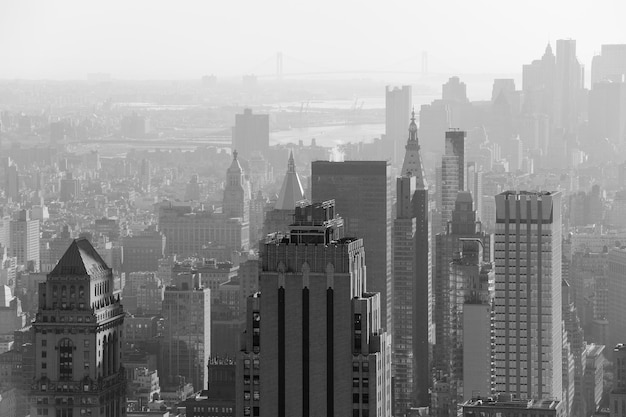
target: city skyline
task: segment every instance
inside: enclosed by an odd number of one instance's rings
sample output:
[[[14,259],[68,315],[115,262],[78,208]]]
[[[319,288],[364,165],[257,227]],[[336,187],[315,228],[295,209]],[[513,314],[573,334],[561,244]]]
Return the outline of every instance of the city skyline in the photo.
[[[592,57],[599,52],[601,44],[622,42],[618,16],[626,10],[626,5],[616,0],[607,0],[582,8],[565,1],[524,3],[514,11],[518,19],[494,18],[513,14],[511,2],[494,3],[484,0],[471,2],[449,1],[426,4],[394,2],[385,5],[385,14],[382,18],[373,3],[332,2],[325,0],[313,9],[281,0],[238,4],[222,3],[218,6],[191,1],[174,8],[166,1],[106,2],[96,8],[78,1],[51,4],[34,0],[25,2],[4,3],[0,8],[0,47],[4,52],[4,63],[0,79],[84,79],[88,73],[109,73],[119,79],[187,79],[213,73],[219,76],[239,76],[252,73],[275,73],[275,54],[281,51],[285,57],[285,73],[293,72],[403,69],[420,73],[422,52],[428,52],[428,69],[434,73],[519,73],[519,65],[532,59],[540,48],[561,38],[577,39],[582,63],[589,70]],[[441,25],[459,28],[466,27],[461,37],[456,31],[440,31]],[[396,20],[404,18],[415,19],[416,25],[395,25]],[[377,26],[377,31],[363,31],[368,26]],[[528,30],[531,21],[533,30]]]

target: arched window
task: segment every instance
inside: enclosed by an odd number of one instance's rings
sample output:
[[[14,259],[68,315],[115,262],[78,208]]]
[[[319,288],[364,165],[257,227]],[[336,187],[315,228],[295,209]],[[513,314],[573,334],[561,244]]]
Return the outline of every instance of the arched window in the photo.
[[[80,285],[82,286],[79,286],[79,296],[80,298],[84,297],[85,292],[84,291],[84,286]]]
[[[60,380],[71,380],[73,376],[73,344],[70,339],[64,338],[66,339],[62,339],[59,345],[59,374]]]
[[[75,298],[76,296],[76,287],[73,285],[71,285],[70,288],[70,298]]]
[[[61,288],[61,295],[62,297],[66,297],[67,295],[67,289],[65,285],[64,284]]]

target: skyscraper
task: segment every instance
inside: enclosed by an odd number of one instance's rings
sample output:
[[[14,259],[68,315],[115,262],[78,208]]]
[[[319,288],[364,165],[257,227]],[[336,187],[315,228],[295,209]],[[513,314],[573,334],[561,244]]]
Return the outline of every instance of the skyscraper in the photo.
[[[610,44],[601,46],[601,54],[593,57],[591,72],[591,86],[593,87],[594,84],[605,80],[620,81],[626,74],[626,44]]]
[[[491,236],[483,232],[481,222],[477,221],[471,194],[466,191],[460,191],[457,195],[451,220],[446,226],[445,232],[437,234],[435,240],[436,251],[434,265],[434,318],[436,337],[436,345],[434,351],[434,367],[438,374],[438,378],[450,375],[452,345],[450,323],[450,311],[452,307],[450,303],[450,293],[455,286],[450,275],[450,264],[461,248],[460,239],[465,238],[471,238],[480,240],[485,248],[481,252],[484,258],[480,261],[491,262]]]
[[[562,395],[562,323],[561,288],[561,192],[515,192],[507,191],[496,196],[495,266],[496,270],[495,315],[495,360],[496,392],[512,394],[519,398],[549,398],[560,399]]]
[[[233,160],[230,166],[227,170],[226,177],[226,182],[223,201],[223,213],[229,218],[241,218],[245,223],[249,223],[249,208],[251,197],[250,185],[237,158],[238,153],[235,149],[233,152]]]
[[[442,175],[441,190],[437,191],[441,193],[442,213],[442,217],[441,221],[442,227],[445,231],[448,222],[451,218],[458,192],[465,189],[465,142],[466,132],[458,130],[448,130],[445,135],[445,153],[442,158]]]
[[[615,346],[613,351],[614,373],[615,382],[614,382],[612,390],[610,392],[610,398],[609,402],[610,406],[610,417],[617,417],[626,414],[626,344],[620,343]]]
[[[19,174],[17,165],[8,157],[4,168],[5,172],[5,197],[15,202],[19,201],[20,188],[19,187]]]
[[[295,209],[295,219],[288,236],[271,238],[262,247],[260,282],[260,293],[248,299],[247,326],[243,339],[244,346],[238,357],[237,392],[238,409],[243,411],[242,415],[277,417],[296,416],[391,416],[390,349],[390,338],[381,328],[379,294],[366,292],[365,252],[362,239],[342,237],[342,219],[336,216],[333,200],[309,205],[302,204]]]
[[[393,241],[393,252],[392,275],[387,287],[387,329],[391,332],[393,343],[394,414],[402,414],[410,407],[428,405],[428,396],[430,365],[430,348],[433,340],[432,327],[432,300],[430,242],[430,229],[428,219],[428,190],[424,175],[417,133],[417,127],[413,112],[411,120],[401,176],[396,179],[397,207],[392,231]]]
[[[579,62],[576,55],[576,41],[571,39],[559,39],[556,44],[555,100],[554,107],[554,127],[561,128],[568,133],[572,133],[577,126],[579,119],[581,95],[583,88],[583,76],[582,67]]]
[[[311,183],[312,189],[312,201],[316,203],[334,199],[337,213],[344,219],[346,235],[362,238],[368,254],[367,268],[370,278],[368,282],[368,291],[381,293],[381,318],[384,327],[386,323],[387,280],[391,277],[391,203],[392,199],[390,181],[388,174],[388,163],[384,161],[353,161],[339,162],[313,161]]]
[[[210,357],[211,337],[211,309],[210,290],[201,286],[199,274],[193,271],[180,273],[174,277],[173,286],[166,287],[164,295],[162,313],[164,320],[164,332],[161,368],[158,374],[162,376],[162,385],[175,389],[179,386],[179,377],[184,377],[186,383],[192,383],[195,389],[199,390],[206,385],[208,376],[206,365]]]
[[[609,334],[608,346],[615,346],[622,342],[626,333],[626,305],[623,298],[626,297],[626,248],[622,247],[620,248],[614,248],[609,252],[608,259],[608,308]]]
[[[31,415],[66,416],[120,417],[125,415],[126,405],[125,397],[126,383],[121,351],[122,328],[125,315],[118,296],[114,295],[112,270],[108,267],[90,243],[84,239],[74,240],[56,266],[48,275],[45,283],[39,284],[39,309],[33,325],[34,331],[35,364],[34,379],[31,388]]]
[[[392,88],[389,86],[386,87],[385,102],[386,113],[385,130],[385,138],[391,153],[384,157],[391,157],[394,164],[398,164],[404,157],[403,147],[406,134],[406,122],[410,117],[412,106],[412,87],[405,84],[405,86]]]
[[[10,256],[17,257],[18,264],[30,266],[33,271],[38,271],[40,267],[40,222],[36,219],[31,219],[30,214],[30,210],[22,210],[17,213],[17,217],[9,222],[9,252]]]
[[[232,130],[232,150],[240,152],[240,155],[245,158],[249,158],[256,150],[262,154],[266,153],[269,148],[269,115],[265,114],[253,114],[252,109],[244,109],[244,113],[235,115],[235,125]]]

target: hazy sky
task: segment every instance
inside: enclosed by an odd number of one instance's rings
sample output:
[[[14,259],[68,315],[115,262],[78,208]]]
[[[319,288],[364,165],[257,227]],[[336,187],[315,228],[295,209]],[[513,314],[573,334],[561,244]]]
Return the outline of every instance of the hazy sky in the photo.
[[[84,79],[88,72],[106,72],[117,78],[196,78],[204,74],[240,76],[245,73],[270,74],[275,72],[274,56],[278,50],[284,53],[284,72],[318,71],[364,69],[371,70],[420,70],[421,51],[429,51],[429,71],[445,73],[521,73],[521,65],[541,56],[546,44],[560,38],[572,38],[578,40],[578,55],[589,75],[591,58],[603,43],[626,43],[626,29],[622,22],[626,9],[626,0],[518,0],[378,0],[374,1],[322,0],[239,0],[167,1],[145,0],[0,0],[0,78],[37,78]]]

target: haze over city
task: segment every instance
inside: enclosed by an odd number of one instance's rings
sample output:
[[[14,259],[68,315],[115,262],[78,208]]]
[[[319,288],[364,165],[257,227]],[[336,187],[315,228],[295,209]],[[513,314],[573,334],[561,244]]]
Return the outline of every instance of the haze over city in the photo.
[[[313,1],[19,1],[0,1],[0,417],[626,417],[626,41],[624,1]]]

